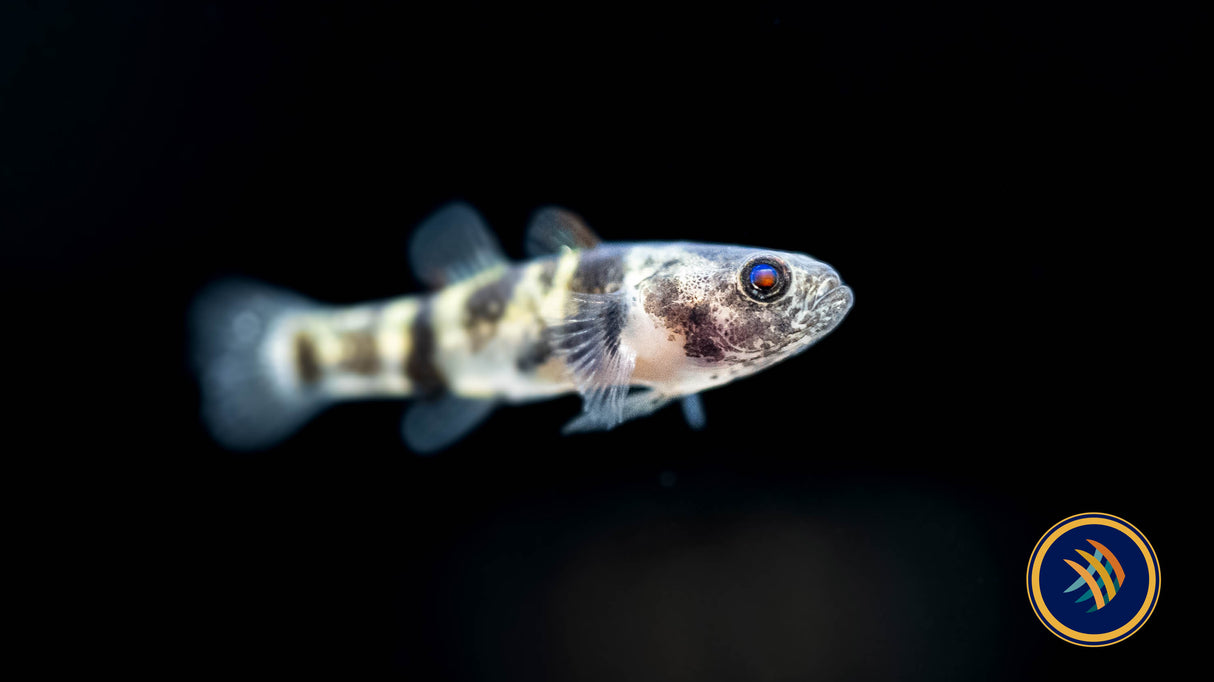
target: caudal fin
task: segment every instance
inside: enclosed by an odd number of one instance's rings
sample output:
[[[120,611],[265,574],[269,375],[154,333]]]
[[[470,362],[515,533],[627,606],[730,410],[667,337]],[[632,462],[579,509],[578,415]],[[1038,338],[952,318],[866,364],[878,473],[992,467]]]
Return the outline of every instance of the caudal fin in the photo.
[[[192,359],[201,389],[201,414],[204,424],[218,443],[232,450],[258,450],[272,446],[296,430],[323,406],[322,398],[298,386],[298,373],[291,361],[291,338],[283,329],[282,321],[292,314],[316,308],[317,304],[286,290],[249,280],[229,279],[210,284],[196,297],[190,315]]]

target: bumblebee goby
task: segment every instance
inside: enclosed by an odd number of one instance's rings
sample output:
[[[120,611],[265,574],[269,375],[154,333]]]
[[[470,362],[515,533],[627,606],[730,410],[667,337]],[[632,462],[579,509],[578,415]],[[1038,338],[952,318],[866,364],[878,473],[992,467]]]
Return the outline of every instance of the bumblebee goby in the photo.
[[[609,429],[679,400],[693,428],[705,424],[698,393],[759,371],[801,352],[837,327],[852,306],[853,294],[829,265],[802,254],[740,246],[682,242],[603,243],[576,215],[555,207],[537,210],[527,230],[528,262],[509,263],[478,213],[465,203],[452,203],[436,211],[415,231],[410,248],[410,267],[432,292],[354,306],[324,305],[271,286],[244,280],[223,280],[200,293],[192,309],[193,360],[199,376],[203,422],[219,443],[233,450],[260,450],[284,439],[322,408],[341,400],[394,397],[411,398],[402,426],[406,443],[417,452],[433,452],[450,445],[479,424],[499,405],[532,401],[578,392],[583,398],[583,412],[564,427],[566,433]]]

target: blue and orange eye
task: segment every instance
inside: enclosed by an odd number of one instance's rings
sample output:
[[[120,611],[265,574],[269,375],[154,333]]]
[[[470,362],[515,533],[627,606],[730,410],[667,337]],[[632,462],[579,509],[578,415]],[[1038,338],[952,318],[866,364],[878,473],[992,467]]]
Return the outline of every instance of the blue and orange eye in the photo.
[[[746,295],[759,302],[768,302],[777,298],[787,291],[789,280],[789,272],[786,264],[780,259],[773,256],[765,256],[752,259],[743,267],[740,273],[741,277],[741,288]]]
[[[761,263],[753,266],[750,271],[749,277],[751,285],[762,291],[769,291],[775,287],[778,283],[779,275],[776,269],[770,265],[765,263]]]

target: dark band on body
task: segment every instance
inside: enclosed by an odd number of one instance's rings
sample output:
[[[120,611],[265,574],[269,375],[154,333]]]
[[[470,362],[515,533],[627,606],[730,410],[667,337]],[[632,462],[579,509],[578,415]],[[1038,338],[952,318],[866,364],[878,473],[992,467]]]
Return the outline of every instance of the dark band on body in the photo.
[[[463,322],[471,340],[473,351],[479,351],[495,335],[498,322],[504,314],[514,292],[521,275],[520,268],[509,268],[498,278],[473,291],[466,301]]]
[[[623,249],[600,247],[579,253],[579,260],[570,285],[571,291],[576,293],[595,294],[613,293],[621,288],[624,278]]]
[[[538,280],[541,294],[545,295],[551,290],[556,272],[558,267],[558,257],[549,257],[541,262]]]
[[[417,393],[424,394],[434,393],[444,387],[445,383],[435,363],[436,346],[432,321],[432,303],[429,297],[422,299],[420,310],[410,326],[409,333],[412,341],[409,353],[405,363],[405,375],[414,386]]]
[[[302,385],[310,385],[315,383],[320,379],[321,371],[315,344],[310,335],[301,331],[296,334],[294,339],[295,361],[298,376]]]

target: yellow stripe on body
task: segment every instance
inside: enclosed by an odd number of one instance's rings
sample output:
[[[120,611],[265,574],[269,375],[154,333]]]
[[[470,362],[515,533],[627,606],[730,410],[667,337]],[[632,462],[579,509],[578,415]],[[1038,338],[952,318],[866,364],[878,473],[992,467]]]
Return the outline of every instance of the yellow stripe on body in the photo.
[[[382,371],[385,377],[393,377],[398,380],[403,391],[407,393],[410,388],[404,368],[405,359],[409,356],[413,346],[413,336],[410,330],[420,308],[420,303],[416,297],[406,297],[386,303],[381,311],[376,333],[378,349],[384,365]]]
[[[549,289],[543,297],[540,311],[543,319],[551,321],[559,320],[566,315],[571,294],[571,284],[580,259],[580,252],[563,248],[557,260],[557,266]]]
[[[540,323],[545,327],[560,323],[570,310],[571,287],[582,252],[564,247],[556,258],[556,266],[549,281],[545,282],[545,268],[551,268],[547,260],[529,265],[526,281],[530,282],[539,304],[535,306]],[[551,351],[546,361],[530,370],[530,379],[537,395],[552,395],[576,390],[569,371],[563,359]]]

